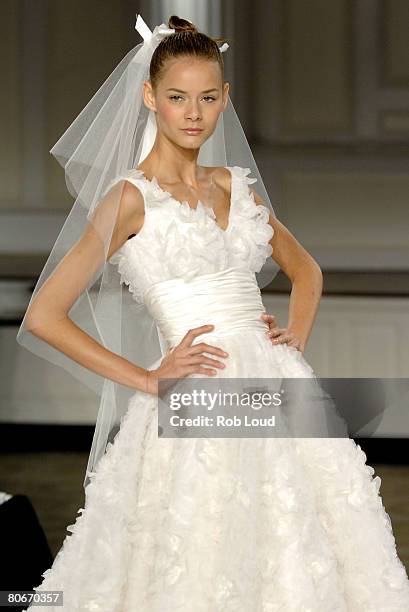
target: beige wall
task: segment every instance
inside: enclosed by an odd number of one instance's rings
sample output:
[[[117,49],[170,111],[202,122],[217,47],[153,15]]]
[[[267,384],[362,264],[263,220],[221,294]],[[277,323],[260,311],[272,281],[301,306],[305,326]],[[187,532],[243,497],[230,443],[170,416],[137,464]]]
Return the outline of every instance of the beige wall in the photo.
[[[19,4],[13,0],[5,0],[0,3],[0,22],[2,26],[2,34],[0,38],[0,70],[2,81],[0,101],[1,132],[2,144],[0,156],[0,207],[17,207],[21,206],[20,193],[20,162],[22,154],[21,145],[21,122],[22,118],[21,107],[22,103],[20,86],[19,27]]]
[[[222,3],[222,29],[213,35],[228,35],[231,45],[225,56],[228,78],[231,82],[231,96],[253,148],[277,215],[325,268],[349,267],[409,269],[409,260],[408,153],[409,131],[409,41],[407,34],[409,6],[405,0],[308,0],[253,0],[227,0]],[[133,28],[136,5],[129,0],[87,0],[72,0],[69,4],[45,0],[35,3],[13,0],[3,0],[0,4],[2,34],[0,42],[4,95],[0,97],[3,143],[0,168],[0,216],[3,211],[3,228],[0,232],[0,252],[10,252],[10,233],[6,228],[10,215],[51,211],[60,213],[62,222],[72,203],[66,189],[62,170],[48,151],[127,51],[141,40]],[[46,253],[50,244],[42,235],[40,221],[34,231]],[[149,24],[152,3],[140,2],[140,8]]]
[[[409,4],[404,0],[385,1],[379,0],[281,0],[246,2],[236,3],[237,38],[233,42],[236,46],[236,87],[231,94],[241,102],[247,131],[253,137],[255,154],[278,216],[317,259],[323,268],[409,269],[409,77],[409,39],[407,35]]]

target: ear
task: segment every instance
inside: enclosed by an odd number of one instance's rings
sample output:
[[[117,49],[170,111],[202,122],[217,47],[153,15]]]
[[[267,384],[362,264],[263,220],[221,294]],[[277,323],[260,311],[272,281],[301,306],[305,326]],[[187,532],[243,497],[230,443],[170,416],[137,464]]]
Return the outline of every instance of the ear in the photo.
[[[144,81],[143,86],[143,98],[145,106],[150,110],[156,112],[155,97],[152,86],[150,82],[151,81]]]
[[[227,82],[225,82],[223,88],[223,110],[226,108],[228,100],[229,87],[229,83]]]

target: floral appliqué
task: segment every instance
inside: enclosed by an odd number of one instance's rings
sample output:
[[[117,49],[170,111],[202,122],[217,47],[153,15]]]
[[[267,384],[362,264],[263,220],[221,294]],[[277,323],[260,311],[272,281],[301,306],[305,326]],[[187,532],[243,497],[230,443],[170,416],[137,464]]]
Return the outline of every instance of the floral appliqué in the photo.
[[[128,285],[134,299],[142,304],[144,291],[154,283],[174,278],[183,278],[187,283],[198,275],[218,272],[232,266],[256,272],[260,271],[273,249],[269,242],[275,232],[269,222],[269,210],[267,206],[257,204],[248,186],[258,179],[248,177],[251,169],[234,166],[229,168],[232,176],[231,197],[228,225],[225,230],[219,226],[213,209],[199,201],[196,208],[192,208],[187,201],[180,202],[158,184],[156,177],[148,180],[142,171],[134,169],[116,179],[126,178],[141,189],[145,204],[145,218],[143,226],[139,233],[124,243],[120,249],[111,257],[110,263],[117,264],[122,283]]]

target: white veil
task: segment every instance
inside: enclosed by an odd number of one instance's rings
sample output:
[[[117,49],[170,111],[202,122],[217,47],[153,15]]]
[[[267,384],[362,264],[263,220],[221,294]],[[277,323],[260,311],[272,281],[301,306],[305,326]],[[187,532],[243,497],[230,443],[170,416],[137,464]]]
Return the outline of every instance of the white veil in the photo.
[[[150,60],[155,49],[164,37],[172,35],[175,31],[162,24],[151,31],[138,14],[135,28],[145,40],[129,51],[50,151],[64,169],[67,188],[75,200],[38,280],[17,335],[17,341],[36,354],[64,368],[100,396],[100,405],[84,482],[85,489],[99,460],[116,434],[130,396],[135,390],[119,384],[94,372],[52,345],[51,325],[68,316],[86,334],[109,350],[146,369],[163,355],[160,335],[154,321],[143,304],[135,302],[127,287],[122,286],[117,268],[108,261],[108,252],[120,209],[124,181],[115,181],[116,177],[137,166],[151,150],[156,137],[156,118],[143,103],[142,90],[143,82],[149,79]],[[220,116],[215,131],[201,148],[197,162],[205,166],[240,166],[249,169],[256,182],[255,189],[274,216],[274,210],[230,98],[226,108]],[[272,281],[279,268],[270,256],[256,276],[260,289]],[[224,52],[228,46],[225,42],[219,51]]]

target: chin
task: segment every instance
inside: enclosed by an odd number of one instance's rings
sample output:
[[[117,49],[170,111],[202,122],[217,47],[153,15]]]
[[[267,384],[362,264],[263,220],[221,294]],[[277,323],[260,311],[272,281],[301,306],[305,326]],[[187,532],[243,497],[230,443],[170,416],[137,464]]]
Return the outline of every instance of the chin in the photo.
[[[175,139],[175,143],[184,148],[189,149],[196,149],[200,147],[207,140],[208,136],[203,137],[205,136],[202,134],[198,137],[191,137],[187,136],[181,140],[182,139]]]

